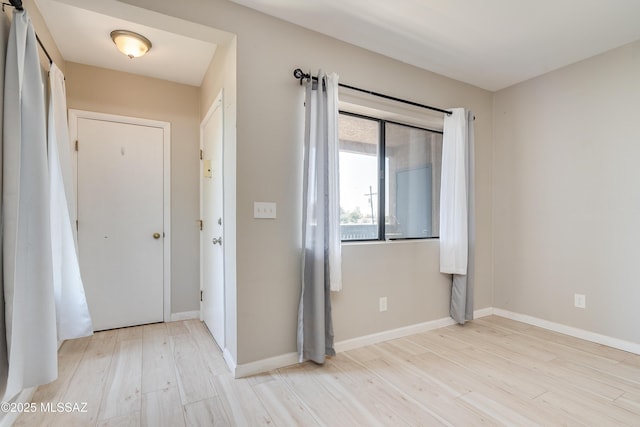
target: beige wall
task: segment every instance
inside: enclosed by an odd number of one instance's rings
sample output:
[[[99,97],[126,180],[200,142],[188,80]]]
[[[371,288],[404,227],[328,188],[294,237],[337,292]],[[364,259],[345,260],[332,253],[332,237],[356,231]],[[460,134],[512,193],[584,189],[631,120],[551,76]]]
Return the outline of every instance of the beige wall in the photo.
[[[295,351],[297,309],[300,292],[301,189],[303,114],[303,91],[291,75],[294,68],[337,71],[343,82],[444,107],[464,106],[476,112],[478,204],[478,247],[476,309],[492,305],[491,264],[491,228],[492,96],[489,92],[418,69],[222,0],[191,0],[179,3],[166,0],[126,0],[129,3],[217,28],[237,35],[237,313],[238,363],[245,363]],[[344,292],[334,295],[335,339],[342,340],[401,326],[448,316],[449,286],[437,270],[438,254],[435,241],[346,246],[344,250]],[[274,221],[254,220],[252,207],[254,201],[272,201],[277,203],[278,218]],[[389,311],[379,314],[377,298],[384,295],[388,297]]]
[[[171,219],[172,244],[171,253],[172,313],[199,310],[199,229],[196,222],[199,217],[199,195],[198,176],[200,105],[199,89],[195,87],[68,62],[66,75],[67,99],[69,108],[150,119],[171,122]]]
[[[34,0],[23,0],[23,6],[28,13],[35,31],[49,54],[56,65],[64,73],[66,70],[66,64],[55,42],[52,37],[46,24],[38,8],[35,4]],[[39,49],[39,54],[42,65],[45,64],[45,67],[48,71],[48,59],[40,47]],[[11,16],[14,9],[7,6],[4,12]]]
[[[640,168],[640,139],[637,125],[640,96],[640,42],[636,42],[496,93],[494,109],[495,126],[494,157],[494,304],[498,307],[633,342],[640,342],[640,312],[637,307],[640,291],[636,275],[638,247],[640,240]],[[573,308],[574,293],[586,294],[586,309]]]

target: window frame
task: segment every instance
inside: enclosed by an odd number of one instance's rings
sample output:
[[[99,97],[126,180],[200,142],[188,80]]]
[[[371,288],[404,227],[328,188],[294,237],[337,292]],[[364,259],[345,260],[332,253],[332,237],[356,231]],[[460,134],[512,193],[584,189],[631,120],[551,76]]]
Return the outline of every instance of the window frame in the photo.
[[[341,240],[341,243],[360,242],[379,242],[392,241],[415,240],[428,240],[439,239],[439,236],[423,237],[410,237],[386,238],[385,234],[386,194],[386,123],[434,133],[443,135],[443,131],[427,128],[413,124],[404,123],[396,121],[343,110],[339,110],[339,114],[367,120],[378,122],[378,150],[377,154],[378,158],[377,172],[378,176],[378,223],[377,231],[378,237],[374,239],[357,239]]]

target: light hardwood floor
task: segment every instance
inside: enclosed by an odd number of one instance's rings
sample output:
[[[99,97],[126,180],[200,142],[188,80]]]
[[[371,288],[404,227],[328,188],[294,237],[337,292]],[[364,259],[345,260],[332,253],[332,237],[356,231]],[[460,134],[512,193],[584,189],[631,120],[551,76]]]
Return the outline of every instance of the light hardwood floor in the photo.
[[[59,352],[59,379],[36,390],[33,402],[86,403],[86,413],[33,413],[21,415],[15,426],[256,426],[260,425],[293,426],[418,426],[535,425],[640,426],[640,356],[573,338],[495,316],[475,320],[463,327],[453,326],[339,354],[322,366],[307,363],[240,380],[233,379],[227,370],[220,352],[202,323],[194,320],[144,326],[97,333],[93,337],[65,342]]]

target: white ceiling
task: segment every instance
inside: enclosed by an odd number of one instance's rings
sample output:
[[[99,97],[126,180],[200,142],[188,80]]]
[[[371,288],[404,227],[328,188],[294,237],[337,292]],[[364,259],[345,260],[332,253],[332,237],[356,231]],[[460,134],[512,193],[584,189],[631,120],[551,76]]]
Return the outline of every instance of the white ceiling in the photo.
[[[237,3],[367,49],[428,70],[493,91],[503,88],[636,40],[640,39],[640,0],[373,0],[231,0]]]
[[[493,91],[503,88],[633,41],[640,39],[640,0],[377,0],[231,0],[246,6],[416,66]],[[35,0],[65,60],[199,86],[217,46],[230,40],[229,34],[208,27],[159,14],[114,0]],[[131,60],[116,50],[108,34],[114,29],[126,29],[141,33],[152,41],[153,49],[144,57]]]
[[[228,40],[229,34],[204,26],[170,17],[112,0],[35,0],[60,51],[65,60],[115,70],[148,76],[195,86],[200,85],[218,44],[224,43]],[[140,33],[149,39],[153,46],[147,55],[140,58],[130,59],[117,50],[110,37],[110,32],[116,29],[124,29]]]

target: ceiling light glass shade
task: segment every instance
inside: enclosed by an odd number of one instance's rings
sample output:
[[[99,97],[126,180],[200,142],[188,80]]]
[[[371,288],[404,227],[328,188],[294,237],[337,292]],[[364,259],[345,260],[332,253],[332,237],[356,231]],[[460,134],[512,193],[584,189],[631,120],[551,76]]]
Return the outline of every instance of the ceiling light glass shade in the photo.
[[[147,53],[151,49],[152,45],[150,41],[145,37],[137,33],[125,30],[113,30],[110,35],[113,41],[119,50],[130,58],[140,57]]]

